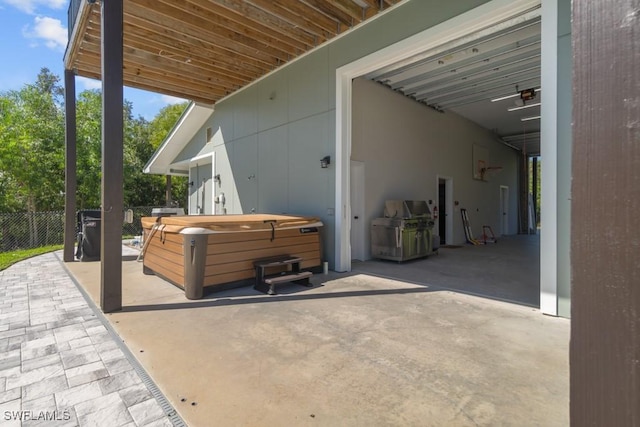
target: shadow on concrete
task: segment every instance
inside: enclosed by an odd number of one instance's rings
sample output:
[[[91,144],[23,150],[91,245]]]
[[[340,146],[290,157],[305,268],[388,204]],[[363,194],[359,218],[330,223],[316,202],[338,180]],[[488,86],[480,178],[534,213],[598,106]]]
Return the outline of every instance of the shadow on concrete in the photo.
[[[431,292],[434,290],[426,288],[397,289],[362,291],[336,292],[321,294],[306,294],[300,295],[282,294],[270,296],[264,296],[241,298],[233,298],[225,297],[212,300],[201,300],[194,302],[175,303],[151,305],[138,305],[123,307],[122,312],[128,312],[158,310],[184,309],[210,307],[263,303],[285,302],[307,300],[315,300],[331,298],[338,298],[353,297],[407,294]]]
[[[432,292],[433,290],[425,287],[423,288],[371,290],[323,293],[321,294],[307,294],[297,295],[285,294],[269,296],[263,296],[240,298],[223,297],[212,300],[200,300],[193,302],[170,303],[164,304],[138,305],[126,306],[122,308],[121,312],[131,312],[187,309],[239,305],[284,302],[288,302],[306,300],[319,300],[331,298],[361,297],[368,296],[397,295]]]

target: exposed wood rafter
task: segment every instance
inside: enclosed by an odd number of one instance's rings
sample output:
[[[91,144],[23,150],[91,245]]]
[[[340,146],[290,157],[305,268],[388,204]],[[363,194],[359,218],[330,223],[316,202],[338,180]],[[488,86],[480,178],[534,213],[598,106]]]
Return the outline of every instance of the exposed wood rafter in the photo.
[[[129,0],[124,3],[124,81],[125,85],[211,104],[319,45],[368,19],[399,1],[357,0]],[[79,75],[92,78],[100,78],[101,32],[100,5],[82,2],[76,21],[74,35],[65,58],[65,65]]]

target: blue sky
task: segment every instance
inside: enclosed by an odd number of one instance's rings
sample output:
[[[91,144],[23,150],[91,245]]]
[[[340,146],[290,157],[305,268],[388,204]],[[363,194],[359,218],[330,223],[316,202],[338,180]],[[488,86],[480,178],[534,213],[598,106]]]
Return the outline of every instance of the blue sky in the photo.
[[[34,83],[41,68],[46,67],[59,77],[63,84],[64,74],[63,58],[67,40],[67,11],[70,0],[0,0],[0,57],[2,61],[0,68],[0,92],[20,89],[25,83]],[[125,88],[123,97],[133,103],[134,115],[143,117],[149,120],[165,105],[183,101],[173,97],[129,88]],[[77,77],[76,82],[77,94],[86,89],[101,88],[101,81]]]

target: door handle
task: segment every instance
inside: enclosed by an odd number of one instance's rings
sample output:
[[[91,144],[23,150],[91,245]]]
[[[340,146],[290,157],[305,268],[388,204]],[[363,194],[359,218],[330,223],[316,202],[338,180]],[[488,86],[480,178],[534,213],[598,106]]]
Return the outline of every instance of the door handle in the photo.
[[[359,216],[355,216],[352,218],[356,219],[359,219]]]

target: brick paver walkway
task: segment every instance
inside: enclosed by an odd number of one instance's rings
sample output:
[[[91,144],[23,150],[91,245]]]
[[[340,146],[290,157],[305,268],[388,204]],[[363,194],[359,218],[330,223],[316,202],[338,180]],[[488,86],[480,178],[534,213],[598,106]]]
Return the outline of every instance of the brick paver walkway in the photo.
[[[57,255],[52,253],[36,257],[16,264],[0,273],[0,426],[17,426],[172,426],[170,408],[163,408],[151,392],[119,343],[117,337],[109,329],[102,317],[80,292],[63,267]]]

